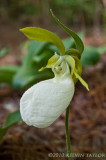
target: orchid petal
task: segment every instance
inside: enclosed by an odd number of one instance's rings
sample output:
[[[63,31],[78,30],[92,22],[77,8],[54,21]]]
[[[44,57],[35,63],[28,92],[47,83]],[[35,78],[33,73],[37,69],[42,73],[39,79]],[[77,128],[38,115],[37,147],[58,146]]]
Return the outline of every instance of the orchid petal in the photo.
[[[40,128],[44,128],[50,126],[65,110],[68,106],[69,105],[74,93],[74,84],[73,80],[69,77],[63,79],[58,83],[57,83],[55,78],[43,81],[36,84],[26,91],[23,95],[20,102],[20,112],[23,120],[29,125],[34,126]]]

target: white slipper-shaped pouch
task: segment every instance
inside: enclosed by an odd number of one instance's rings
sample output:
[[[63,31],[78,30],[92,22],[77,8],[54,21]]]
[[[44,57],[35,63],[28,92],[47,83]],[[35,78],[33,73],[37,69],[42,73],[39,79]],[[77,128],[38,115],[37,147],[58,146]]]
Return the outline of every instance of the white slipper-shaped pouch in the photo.
[[[25,121],[26,124],[40,128],[44,128],[50,126],[65,110],[68,106],[69,105],[74,93],[74,83],[70,75],[70,73],[68,65],[66,62],[62,62],[61,67],[60,65],[55,68],[55,66],[54,65],[52,69],[55,74],[55,77],[52,79],[46,80],[38,83],[33,86],[26,91],[23,95],[20,101],[20,111],[23,121]]]

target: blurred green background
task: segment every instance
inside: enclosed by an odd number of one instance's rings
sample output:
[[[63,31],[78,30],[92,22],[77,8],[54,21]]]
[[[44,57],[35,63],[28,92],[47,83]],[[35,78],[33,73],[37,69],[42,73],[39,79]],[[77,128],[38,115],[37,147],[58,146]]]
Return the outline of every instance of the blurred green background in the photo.
[[[0,18],[4,20],[8,19],[8,18],[16,20],[17,19],[22,19],[22,17],[25,18],[30,21],[33,19],[33,21],[37,21],[35,20],[37,19],[41,20],[42,23],[48,25],[50,21],[51,17],[50,19],[49,9],[52,8],[56,15],[66,23],[73,26],[78,27],[79,30],[81,27],[85,27],[85,28],[93,26],[99,27],[103,29],[105,26],[106,11],[105,8],[106,3],[105,0],[93,0],[95,1],[89,0],[45,0],[1,0],[0,3]]]

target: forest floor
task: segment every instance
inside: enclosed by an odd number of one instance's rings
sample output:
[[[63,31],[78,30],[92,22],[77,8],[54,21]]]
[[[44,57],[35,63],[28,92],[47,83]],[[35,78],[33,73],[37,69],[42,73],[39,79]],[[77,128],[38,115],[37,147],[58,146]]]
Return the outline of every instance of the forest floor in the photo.
[[[86,157],[86,153],[99,153],[103,154],[106,153],[106,119],[106,60],[106,56],[105,54],[101,56],[100,62],[96,65],[91,67],[85,67],[83,73],[83,77],[89,85],[90,90],[88,93],[79,82],[76,86],[76,90],[75,95],[70,105],[70,116],[69,123],[71,143],[72,149],[72,153],[83,153],[85,157],[81,158],[72,158],[75,160],[92,160],[92,157]],[[65,113],[63,113],[54,124],[47,128],[43,129],[39,129],[34,127],[30,127],[26,125],[26,124],[22,122],[15,126],[10,128],[4,139],[2,144],[0,146],[0,159],[5,160],[50,160],[48,159],[65,160],[67,157],[56,157],[56,153],[66,153],[65,131],[64,124],[65,117]],[[19,33],[19,28],[23,26],[16,24],[12,24],[8,25],[4,24],[0,28],[0,47],[4,47],[6,46],[11,47],[11,53],[7,55],[0,59],[0,65],[13,64],[20,64],[20,60],[19,56],[21,56],[21,51],[19,47],[20,43],[24,41],[25,37]],[[8,113],[15,111],[19,108],[19,102],[22,92],[13,90],[10,86],[0,87],[0,126],[2,126]],[[92,37],[90,33],[90,36],[86,36],[83,43],[95,46],[101,45],[105,43],[104,36],[99,34],[94,34]],[[54,153],[51,158],[48,155],[49,153]],[[103,157],[96,158],[94,159],[97,160],[103,159]]]

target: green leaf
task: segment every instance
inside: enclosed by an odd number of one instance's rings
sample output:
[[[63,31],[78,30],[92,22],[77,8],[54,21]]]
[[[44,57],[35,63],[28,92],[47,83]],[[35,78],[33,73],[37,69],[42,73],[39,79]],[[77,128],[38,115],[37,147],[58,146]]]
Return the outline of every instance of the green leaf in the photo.
[[[76,47],[79,51],[81,54],[83,52],[84,48],[83,42],[82,41],[78,35],[67,27],[62,23],[61,23],[57,17],[56,17],[52,11],[53,10],[50,10],[53,17],[56,21],[68,34],[72,36],[75,41],[76,45]]]
[[[75,56],[71,56],[74,58],[75,62],[75,72],[79,75],[83,74],[82,73],[82,66],[81,61]],[[72,77],[74,81],[75,84],[78,80],[74,74],[73,77]]]
[[[14,77],[13,81],[13,85],[15,89],[22,89],[26,87],[28,87],[36,83],[41,80],[43,80],[47,78],[51,78],[53,75],[50,71],[46,71],[45,73],[45,71],[41,73],[38,72],[38,69],[42,67],[42,63],[44,65],[46,65],[48,60],[53,54],[53,52],[49,49],[47,49],[48,43],[46,42],[42,42],[40,43],[36,41],[32,40],[32,42],[31,40],[28,46],[28,51],[26,57],[25,57],[22,65],[17,73]]]
[[[31,83],[29,82],[33,82],[35,78],[36,72],[37,71],[33,69],[33,70],[29,68],[29,70],[27,67],[25,71],[25,68],[21,68],[14,77],[13,80],[13,87],[16,89],[22,89],[26,87]]]
[[[63,54],[65,53],[65,48],[61,40],[58,36],[51,32],[47,30],[41,28],[33,27],[27,27],[19,30],[21,31],[30,39],[40,41],[45,41],[50,42],[56,45],[60,53]]]
[[[66,51],[72,47],[74,43],[74,39],[71,37],[67,38],[62,40],[62,41],[65,47]]]
[[[82,74],[82,65],[80,59],[79,59],[75,56],[72,55],[73,59],[74,57],[75,63],[75,68],[76,72],[80,75]]]
[[[99,53],[99,54],[103,54],[106,53],[106,45],[105,45],[98,47],[97,50]]]
[[[45,47],[44,50],[43,50],[38,54],[34,56],[33,57],[33,61],[35,62],[36,68],[40,69],[38,68],[42,67],[42,65],[46,65],[49,58],[50,59],[54,54],[54,52],[48,48]]]
[[[55,52],[55,55],[51,57],[48,61],[47,65],[46,66],[41,68],[41,69],[38,70],[41,71],[42,71],[47,68],[51,68],[57,61],[59,57],[58,56]]]
[[[14,77],[16,73],[19,69],[19,67],[17,66],[0,66],[0,83],[6,83],[12,85],[12,82]]]
[[[33,68],[29,69],[31,68],[27,69],[26,71],[24,70],[20,70],[20,72],[18,72],[18,74],[14,77],[13,84],[14,88],[17,89],[25,89],[23,88],[28,87],[38,82],[38,81],[53,77],[53,73],[49,71],[37,72],[39,71]]]
[[[71,48],[72,49],[68,49],[65,53],[66,54],[68,54],[72,56],[73,54],[73,56],[77,56],[79,59],[80,57],[81,56],[79,51],[77,49]]]
[[[70,38],[67,38],[62,41],[65,47],[66,51],[71,48],[76,48],[74,39],[72,37],[68,37]],[[84,33],[81,31],[76,34],[82,39],[84,38]]]
[[[9,48],[2,48],[0,51],[0,58],[7,54],[9,50]]]
[[[62,41],[65,47],[66,51],[71,48],[75,48],[75,42],[73,38],[71,37],[67,38],[62,40]],[[54,52],[58,53],[58,50],[56,46],[52,44],[50,44],[49,43],[48,48]],[[77,34],[82,40],[84,36],[84,33],[82,32],[78,32]]]
[[[79,73],[78,75],[75,71],[74,73],[77,79],[78,77],[79,80],[85,88],[89,91],[88,85],[81,77],[80,75],[79,77]]]
[[[2,142],[3,138],[8,130],[9,128],[10,127],[21,121],[22,121],[19,109],[18,111],[16,111],[14,112],[9,114],[3,127],[1,128],[0,129],[0,144]]]
[[[45,42],[42,42],[40,43],[34,40],[30,41],[29,43],[27,51],[28,49],[27,54],[25,57],[23,62],[22,67],[24,66],[25,68],[33,65],[33,60],[34,56],[36,56],[40,54],[41,55],[40,53],[43,52],[43,51],[47,45],[49,43]]]
[[[83,53],[81,57],[81,61],[83,66],[88,66],[97,64],[100,58],[99,52],[98,52],[96,48],[90,46],[86,46]]]
[[[71,68],[71,77],[73,75],[75,67],[75,62],[74,58],[68,55],[66,55],[65,58],[66,62],[67,61]]]

